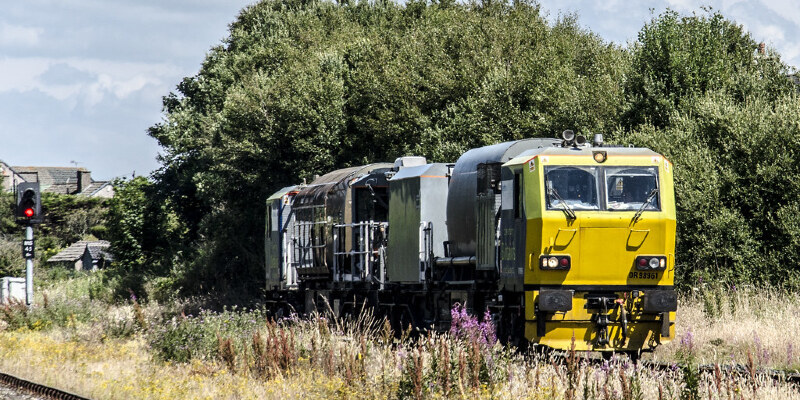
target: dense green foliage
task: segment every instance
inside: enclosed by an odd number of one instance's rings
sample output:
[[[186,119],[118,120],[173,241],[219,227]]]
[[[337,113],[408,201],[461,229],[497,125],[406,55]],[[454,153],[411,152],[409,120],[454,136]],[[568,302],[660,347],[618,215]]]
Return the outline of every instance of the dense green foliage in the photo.
[[[716,280],[800,285],[800,240],[800,110],[796,87],[786,76],[787,70],[776,54],[756,54],[757,43],[739,27],[719,15],[683,17],[669,11],[645,26],[632,53],[634,67],[627,85],[631,107],[626,114],[631,120],[630,131],[622,135],[623,140],[649,147],[666,155],[675,165],[676,198],[678,206],[678,261],[683,283],[690,283],[692,277],[707,275]]]
[[[569,17],[550,27],[536,6],[525,2],[472,4],[410,2],[403,6],[391,2],[355,3],[264,1],[245,9],[232,26],[224,45],[212,49],[198,75],[185,79],[164,102],[166,121],[151,128],[150,133],[164,147],[163,168],[154,176],[161,191],[154,201],[171,203],[188,233],[182,238],[187,250],[197,252],[193,279],[184,284],[252,283],[254,288],[263,288],[263,201],[277,188],[339,167],[389,160],[408,154],[424,155],[433,161],[453,161],[468,148],[524,137],[554,135],[566,128],[602,131],[613,129],[624,104],[621,82],[628,63],[626,53],[581,28]]]
[[[263,201],[276,189],[340,167],[392,159],[407,154],[424,155],[431,161],[453,161],[468,148],[525,137],[551,137],[568,128],[585,133],[604,132],[608,140],[647,146],[668,156],[675,164],[678,207],[678,277],[684,285],[705,274],[730,280],[797,284],[800,244],[797,91],[777,53],[757,54],[757,43],[738,25],[711,11],[686,17],[670,11],[656,17],[641,29],[637,43],[624,50],[582,29],[572,15],[549,25],[536,3],[520,2],[352,2],[265,0],[243,10],[230,27],[230,36],[210,51],[198,74],[184,79],[164,101],[165,119],[148,131],[163,146],[162,165],[152,184],[114,212],[138,217],[113,219],[128,226],[111,229],[132,250],[124,257],[190,292],[263,287]],[[169,229],[142,231],[159,207],[169,215]]]
[[[42,193],[42,212],[45,217],[44,222],[35,226],[34,231],[36,242],[36,265],[47,267],[45,261],[62,249],[78,240],[91,239],[106,239],[106,208],[103,200],[62,194]],[[24,237],[24,226],[16,223],[14,215],[16,202],[13,193],[1,193],[0,198],[0,276],[21,276],[24,272],[24,260],[21,255],[21,241]]]

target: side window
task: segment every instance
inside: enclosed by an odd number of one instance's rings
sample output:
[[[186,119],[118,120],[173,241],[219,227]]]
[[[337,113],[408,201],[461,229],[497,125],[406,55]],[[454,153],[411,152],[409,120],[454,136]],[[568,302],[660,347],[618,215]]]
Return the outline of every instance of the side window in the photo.
[[[271,230],[275,232],[279,232],[280,228],[279,223],[279,214],[280,206],[274,207],[270,206],[271,215],[270,218],[271,225],[272,229]]]
[[[522,218],[522,212],[521,208],[523,204],[522,197],[522,188],[521,175],[518,171],[514,174],[513,187],[513,202],[514,218],[517,219]]]
[[[266,216],[267,237],[270,238],[272,237],[272,206],[268,206]]]

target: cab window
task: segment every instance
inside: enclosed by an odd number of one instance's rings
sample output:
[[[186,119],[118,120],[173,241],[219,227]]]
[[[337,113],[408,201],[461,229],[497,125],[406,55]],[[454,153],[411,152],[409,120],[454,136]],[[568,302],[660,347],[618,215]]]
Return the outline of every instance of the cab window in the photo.
[[[563,209],[568,208],[576,211],[583,210],[599,210],[597,176],[597,167],[560,166],[545,167],[545,181],[547,209]]]
[[[653,167],[606,167],[605,172],[607,210],[638,210],[644,206],[643,210],[660,211],[660,205],[657,168]]]

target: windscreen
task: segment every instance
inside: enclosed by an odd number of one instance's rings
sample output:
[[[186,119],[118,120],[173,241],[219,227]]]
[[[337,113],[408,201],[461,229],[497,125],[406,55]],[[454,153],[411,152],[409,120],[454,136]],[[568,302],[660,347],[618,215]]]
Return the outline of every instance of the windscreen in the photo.
[[[573,210],[599,210],[599,205],[598,200],[597,167],[554,166],[545,168],[545,182],[547,190],[547,209],[559,209],[570,208]]]
[[[605,168],[606,182],[607,206],[608,210],[638,210],[646,203],[644,210],[660,210],[660,202],[658,190],[658,176],[656,167],[609,167]]]

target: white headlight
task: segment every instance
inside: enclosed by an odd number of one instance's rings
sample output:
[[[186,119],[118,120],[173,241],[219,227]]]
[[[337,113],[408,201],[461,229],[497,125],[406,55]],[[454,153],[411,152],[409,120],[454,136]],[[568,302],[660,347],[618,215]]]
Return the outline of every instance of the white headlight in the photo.
[[[651,269],[655,269],[659,268],[660,264],[660,260],[658,258],[654,257],[649,260],[649,265]]]
[[[550,257],[548,260],[548,267],[552,268],[556,268],[558,265],[558,259],[555,257]]]

